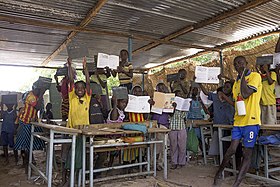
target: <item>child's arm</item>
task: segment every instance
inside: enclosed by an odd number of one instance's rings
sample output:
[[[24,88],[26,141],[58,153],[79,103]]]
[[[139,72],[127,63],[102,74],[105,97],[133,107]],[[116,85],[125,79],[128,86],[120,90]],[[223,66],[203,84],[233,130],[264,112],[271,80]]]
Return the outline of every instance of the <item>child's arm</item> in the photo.
[[[96,75],[99,82],[102,88],[105,88],[106,86],[106,82],[105,82],[102,80],[101,79],[99,75],[98,71],[96,71]],[[107,75],[106,74],[106,76],[107,76]]]
[[[116,77],[117,73],[117,71],[115,70],[110,70],[112,76],[115,77]]]
[[[111,75],[111,71],[107,65],[105,68],[106,71],[105,72],[106,77],[109,78]]]
[[[112,102],[113,105],[112,110],[110,115],[110,119],[113,121],[116,121],[118,119],[119,115],[117,108],[117,100],[115,96],[113,94],[112,99],[113,104]]]
[[[208,96],[209,93],[204,86],[200,83],[198,83],[203,93]]]
[[[0,102],[1,107],[0,105],[1,109],[0,118],[3,118],[3,109],[4,107],[2,102]]]
[[[234,101],[233,101],[227,96],[222,92],[220,90],[218,93],[218,96],[220,100],[224,100],[234,107],[235,105]]]
[[[86,90],[89,95],[90,93],[90,78],[87,66],[86,65],[86,57],[84,57],[83,60],[83,69],[85,74],[86,82]]]
[[[124,73],[125,74],[131,78],[133,77],[133,69],[129,69],[129,71],[128,72],[123,69],[123,67],[119,66],[118,67],[118,72]]]
[[[270,70],[269,72],[268,66],[266,63],[263,67],[265,72],[266,72],[267,80],[268,80],[268,84],[270,85],[274,83],[274,81],[271,77]]]
[[[200,97],[199,96],[199,101],[201,104],[203,109],[206,114],[210,115],[210,113],[207,108],[202,101]]]
[[[70,57],[67,59],[68,68],[68,72],[69,82],[70,88],[73,88],[74,84],[74,78],[72,66],[72,61]]]
[[[54,75],[54,76],[56,83],[56,87],[58,92],[61,92],[61,86],[59,84],[57,75]]]

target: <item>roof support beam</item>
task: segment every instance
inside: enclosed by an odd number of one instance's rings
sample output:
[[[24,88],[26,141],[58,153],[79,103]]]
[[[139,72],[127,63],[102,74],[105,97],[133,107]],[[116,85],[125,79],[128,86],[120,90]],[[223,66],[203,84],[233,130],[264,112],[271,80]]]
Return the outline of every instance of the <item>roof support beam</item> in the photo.
[[[108,0],[99,0],[95,6],[88,12],[87,16],[83,19],[79,25],[82,28],[86,27],[95,17]],[[67,38],[54,52],[43,61],[42,65],[46,65],[52,60],[62,51],[63,51],[76,35],[77,35],[78,31],[71,31],[67,37]]]
[[[170,41],[166,41],[162,39],[159,39],[145,35],[133,34],[122,32],[109,31],[105,30],[90,28],[84,28],[80,26],[73,26],[57,23],[52,23],[44,21],[39,21],[31,19],[25,18],[16,17],[14,16],[0,15],[0,20],[2,21],[6,21],[12,23],[16,23],[34,26],[37,26],[52,29],[67,31],[71,31],[87,33],[101,35],[109,36],[113,36],[129,38],[129,37],[135,39],[142,41],[156,42],[164,44],[185,48],[210,49],[207,47],[202,46],[198,45],[195,45],[184,43]]]
[[[236,8],[222,13],[209,19],[202,21],[198,23],[192,24],[194,25],[189,25],[165,37],[161,38],[162,39],[168,41],[178,37],[184,34],[188,33],[206,26],[222,20],[239,14],[243,12],[256,7],[264,4],[272,0],[255,0]],[[158,46],[159,45],[161,45],[161,43],[153,42],[149,44],[137,49],[134,51],[133,52],[134,54],[142,51],[146,51]]]

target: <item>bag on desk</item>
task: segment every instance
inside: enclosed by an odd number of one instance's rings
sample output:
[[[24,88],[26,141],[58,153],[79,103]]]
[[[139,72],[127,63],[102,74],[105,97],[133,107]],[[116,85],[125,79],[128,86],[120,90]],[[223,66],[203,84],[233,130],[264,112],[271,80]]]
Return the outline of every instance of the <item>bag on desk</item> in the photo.
[[[186,147],[188,151],[192,151],[194,153],[198,153],[198,149],[199,141],[196,135],[195,130],[196,129],[193,128],[189,129],[189,130],[187,134],[187,145]]]
[[[145,124],[126,124],[122,126],[122,129],[127,130],[131,130],[140,131],[145,134],[147,133],[147,128]]]

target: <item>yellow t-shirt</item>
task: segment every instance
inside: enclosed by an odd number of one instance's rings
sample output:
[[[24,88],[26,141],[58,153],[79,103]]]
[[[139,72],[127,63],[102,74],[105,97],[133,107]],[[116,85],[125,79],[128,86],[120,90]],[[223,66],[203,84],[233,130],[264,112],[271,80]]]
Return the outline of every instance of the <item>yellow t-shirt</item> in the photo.
[[[264,105],[275,105],[276,103],[275,86],[276,78],[277,80],[276,73],[274,72],[270,72],[270,75],[271,77],[274,81],[270,86],[267,79],[263,79],[262,82],[262,87],[261,104]]]
[[[106,89],[102,87],[97,77],[97,75],[92,75],[90,78],[90,80],[96,82],[98,84],[100,84],[102,90],[102,94],[105,94],[106,96]],[[103,82],[107,82],[107,76],[104,74],[100,74],[99,76],[100,78]]]
[[[75,88],[71,88],[69,92],[69,111],[67,127],[71,128],[75,128],[80,125],[89,125],[89,110],[91,97],[91,93],[85,93],[85,95],[81,98],[79,99],[77,95],[75,93]]]
[[[128,76],[124,73],[118,73],[118,76],[120,84],[125,84],[132,83],[132,78]],[[125,72],[129,72],[132,68],[133,70],[133,67],[131,63],[126,64],[123,68],[123,69]]]
[[[240,79],[236,80],[233,86],[233,98],[235,101],[235,111],[234,122],[234,126],[240,126],[238,127],[253,125],[261,125],[261,120],[260,118],[261,114],[260,103],[262,88],[261,75],[255,72],[251,72],[250,74],[245,77],[246,81],[247,82],[249,87],[255,89],[255,92],[246,99],[244,99],[246,111],[246,115],[244,116],[239,116],[237,112],[237,107],[236,105],[237,97],[240,93],[241,96],[240,89],[241,82]]]

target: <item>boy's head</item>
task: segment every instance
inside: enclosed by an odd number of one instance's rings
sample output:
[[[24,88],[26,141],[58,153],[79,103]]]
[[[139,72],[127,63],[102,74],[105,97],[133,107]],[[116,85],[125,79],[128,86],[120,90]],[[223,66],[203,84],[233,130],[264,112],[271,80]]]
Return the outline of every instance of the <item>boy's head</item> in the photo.
[[[128,58],[129,54],[127,50],[123,49],[120,51],[120,57],[121,61],[126,61]]]
[[[83,81],[77,81],[75,84],[75,94],[80,98],[84,96],[86,92],[86,83]]]
[[[265,64],[264,65],[260,65],[260,70],[262,74],[266,74],[265,68],[270,69],[266,66],[269,66]]]
[[[168,89],[165,85],[164,83],[158,83],[156,87],[156,90],[157,92],[168,93]]]
[[[196,97],[198,95],[198,91],[199,91],[197,87],[193,87],[192,90],[192,97]]]
[[[223,89],[223,93],[226,95],[230,95],[232,92],[232,87],[233,85],[231,81],[226,81],[224,84]]]
[[[178,71],[178,75],[180,80],[184,80],[186,78],[187,72],[185,69],[181,69]]]
[[[244,68],[245,70],[247,66],[247,62],[245,57],[243,56],[239,56],[235,57],[234,61],[234,65],[235,69],[238,73],[239,75],[243,75],[242,74],[244,70]]]
[[[52,104],[51,103],[47,103],[46,108],[47,112],[48,111],[52,109]]]
[[[133,95],[138,96],[142,96],[143,95],[143,91],[141,86],[137,85],[133,87],[131,92],[132,94]]]
[[[14,104],[5,104],[7,108],[8,112],[9,111],[13,110]]]
[[[117,101],[117,105],[118,109],[121,109],[119,110],[124,111],[125,107],[126,108],[128,101],[128,99],[118,99]]]

